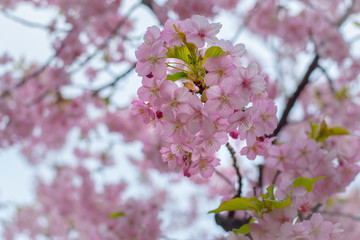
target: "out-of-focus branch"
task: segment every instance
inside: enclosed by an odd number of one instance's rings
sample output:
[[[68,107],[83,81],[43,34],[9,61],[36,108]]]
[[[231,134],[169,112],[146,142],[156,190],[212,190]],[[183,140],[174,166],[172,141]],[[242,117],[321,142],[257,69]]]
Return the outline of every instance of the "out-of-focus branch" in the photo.
[[[277,127],[274,131],[269,137],[274,137],[278,135],[278,134],[281,130],[287,123],[287,119],[289,114],[290,114],[291,109],[292,109],[301,93],[309,82],[309,79],[314,70],[318,67],[318,62],[320,58],[318,54],[316,54],[313,60],[309,66],[302,80],[294,93],[289,99],[283,112]]]
[[[25,26],[33,28],[41,29],[49,31],[51,30],[51,27],[49,25],[45,25],[27,20],[19,17],[8,12],[4,9],[0,9],[0,14],[1,12],[3,16],[13,21]],[[70,29],[65,29],[55,28],[57,29],[53,29],[53,31],[58,32],[68,32],[72,30]]]
[[[56,53],[49,58],[44,65],[43,65],[36,70],[31,73],[30,74],[25,76],[15,85],[14,89],[9,89],[2,92],[1,91],[0,98],[1,98],[8,95],[11,91],[16,89],[16,88],[20,87],[33,78],[37,77],[39,75],[45,71],[46,69],[56,57],[60,54],[64,47],[64,46],[63,42],[57,50]]]
[[[332,78],[329,75],[325,68],[320,65],[318,65],[319,68],[324,74],[327,79],[330,89],[332,93],[335,93],[335,90]]]
[[[326,211],[319,211],[320,214],[324,214],[332,216],[345,217],[349,218],[356,221],[360,221],[360,216],[356,216],[351,214],[338,212]]]
[[[352,13],[353,8],[355,3],[355,0],[352,0],[350,5],[343,16],[340,18],[336,25],[339,29],[342,25]]]
[[[141,3],[136,3],[138,4],[133,5],[128,11],[126,15],[122,18],[111,32],[108,37],[104,40],[104,42],[97,47],[97,49],[84,60],[82,62],[78,64],[77,68],[73,69],[70,73],[71,74],[73,74],[79,71],[83,67],[97,55],[107,46],[112,37],[113,37],[117,34],[119,30],[126,22],[132,13],[140,6],[141,6]]]
[[[116,77],[113,81],[108,84],[105,85],[95,90],[94,89],[93,96],[99,95],[98,94],[99,92],[107,88],[115,86],[117,83],[118,82],[126,76],[135,68],[135,64],[133,65],[126,71],[120,75]]]
[[[43,72],[50,64],[61,52],[63,49],[65,45],[65,44],[62,43],[60,47],[57,50],[55,54],[48,59],[44,65],[29,75],[25,76],[17,85],[16,83],[16,88],[20,87],[21,86],[27,82],[29,80],[37,76]]]
[[[245,17],[243,23],[240,25],[238,27],[235,33],[231,39],[231,42],[234,43],[239,37],[242,32],[247,26],[252,19],[253,17],[256,13],[260,9],[263,2],[261,1],[256,3],[256,9],[249,15]]]
[[[216,169],[214,167],[214,171],[216,175],[217,175],[221,178],[227,183],[231,186],[233,187],[233,185],[231,181],[223,174]]]

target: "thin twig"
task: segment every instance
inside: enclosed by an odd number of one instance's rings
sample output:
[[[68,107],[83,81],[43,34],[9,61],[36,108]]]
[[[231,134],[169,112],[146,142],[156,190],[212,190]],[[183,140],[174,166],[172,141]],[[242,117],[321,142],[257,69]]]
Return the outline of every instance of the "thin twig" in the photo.
[[[49,58],[43,66],[38,69],[34,72],[29,75],[25,76],[20,82],[16,84],[15,88],[17,88],[21,86],[27,82],[29,80],[37,76],[43,72],[50,64],[61,52],[63,49],[65,44],[62,43],[61,45],[54,55]]]
[[[351,214],[345,213],[334,212],[328,211],[319,211],[320,214],[324,214],[332,216],[346,217],[352,219],[356,221],[360,221],[360,216],[355,216]]]
[[[252,14],[247,16],[244,20],[242,24],[238,27],[235,33],[231,39],[231,43],[232,42],[234,43],[239,37],[242,32],[247,26],[253,17],[256,13],[261,7],[262,2],[258,2],[256,8]]]
[[[238,187],[237,194],[233,197],[239,197],[241,196],[242,188],[242,177],[238,166],[237,165],[237,160],[235,154],[236,154],[232,146],[228,143],[226,143],[226,146],[231,155],[232,161],[233,159],[233,166],[235,169],[238,179]]]
[[[223,174],[221,172],[214,168],[215,174],[216,174],[226,182],[232,187],[233,187],[233,185],[231,181]]]
[[[20,87],[33,78],[37,77],[39,75],[45,71],[46,69],[51,63],[60,53],[64,47],[64,46],[63,42],[61,45],[54,55],[49,58],[44,65],[39,68],[35,71],[30,74],[23,77],[20,82],[19,82],[15,85],[14,89],[10,90],[6,90],[2,92],[1,91],[0,98],[1,98],[6,96],[10,94],[10,92]]]
[[[93,92],[93,96],[95,96],[101,91],[107,88],[115,86],[118,81],[122,79],[126,76],[135,68],[135,64],[131,66],[127,71],[120,75],[115,78],[112,82],[101,87],[97,89]]]
[[[351,3],[351,4],[348,8],[344,15],[340,18],[336,25],[339,29],[342,25],[352,13],[353,8],[354,6],[355,0],[352,0]]]
[[[29,21],[25,19],[19,17],[8,12],[3,9],[0,9],[0,13],[1,12],[3,16],[7,18],[25,26],[33,28],[41,29],[45,30],[50,31],[51,27],[47,25],[45,25],[38,23]],[[54,29],[54,31],[59,32],[68,32],[72,30],[70,29],[62,29],[56,28],[58,29]]]
[[[277,170],[275,174],[273,179],[272,184],[275,185],[277,178],[281,172],[278,170]]]
[[[70,74],[73,74],[77,72],[98,54],[107,46],[111,38],[115,36],[120,28],[124,25],[132,13],[140,6],[141,6],[141,2],[132,6],[127,13],[118,23],[105,40],[93,53],[88,56],[85,60],[78,64],[77,68],[76,68],[71,71],[70,70]]]
[[[324,68],[320,65],[318,65],[319,69],[323,72],[326,77],[328,81],[329,86],[332,93],[335,93],[335,90],[332,78],[329,75],[325,68]]]
[[[260,188],[260,192],[264,191],[263,190],[263,175],[264,165],[260,164],[259,166],[258,164],[258,170],[259,174],[257,187],[258,186]]]
[[[322,205],[323,204],[319,203],[315,205],[311,210],[312,213],[307,216],[304,220],[308,220],[312,217],[313,213],[316,213]]]

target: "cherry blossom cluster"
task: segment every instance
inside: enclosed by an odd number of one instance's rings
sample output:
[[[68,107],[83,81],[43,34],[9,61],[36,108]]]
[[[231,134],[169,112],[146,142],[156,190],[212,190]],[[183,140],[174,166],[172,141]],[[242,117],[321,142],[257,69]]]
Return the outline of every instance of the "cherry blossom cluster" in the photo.
[[[342,16],[347,15],[346,10],[349,10],[345,1],[332,1],[331,3],[324,1],[296,1],[297,9],[294,14],[293,8],[281,3],[279,0],[266,0],[264,1],[258,1],[253,8],[248,11],[247,16],[252,19],[249,23],[249,29],[257,34],[266,38],[272,36],[281,39],[281,44],[278,50],[283,49],[284,52],[293,56],[299,52],[305,50],[309,42],[314,43],[317,51],[320,56],[324,58],[332,59],[340,63],[349,55],[349,43],[347,43],[338,28],[343,22]],[[285,46],[291,46],[293,51],[286,51]]]
[[[237,139],[246,140],[247,145],[240,152],[253,160],[257,155],[264,155],[266,145],[271,144],[270,140],[262,137],[267,134],[271,134],[277,123],[276,113],[277,109],[273,101],[267,98],[266,89],[267,84],[265,75],[261,74],[258,65],[254,62],[245,67],[241,64],[241,58],[245,53],[244,44],[238,44],[233,46],[230,41],[218,40],[216,36],[221,28],[220,23],[209,23],[207,19],[201,16],[196,15],[183,21],[168,20],[165,24],[165,29],[161,31],[157,26],[149,27],[144,37],[144,43],[140,45],[136,53],[137,60],[136,71],[142,78],[142,85],[138,91],[139,100],[133,101],[132,110],[135,115],[142,118],[146,123],[152,124],[167,144],[161,148],[162,157],[171,170],[182,166],[184,175],[188,176],[199,173],[204,177],[210,177],[220,160],[214,156],[215,152],[228,141],[228,136]]]
[[[38,198],[36,203],[18,209],[18,213],[13,221],[5,226],[5,231],[4,236],[9,240],[18,239],[19,236],[26,236],[32,239],[46,238],[48,236],[59,239],[87,239],[91,240],[106,239],[112,240],[119,239],[143,239],[148,240],[159,239],[161,235],[159,213],[162,207],[163,201],[163,194],[159,193],[148,199],[142,199],[124,198],[123,196],[127,187],[125,182],[114,184],[105,184],[100,192],[96,190],[95,183],[88,169],[81,166],[73,168],[64,166],[57,169],[57,173],[53,181],[49,184],[42,183],[37,186],[37,194]]]
[[[249,230],[251,230],[251,235],[253,240],[264,240],[262,239],[275,240],[304,239],[311,240],[332,240],[343,239],[340,234],[344,230],[340,228],[339,224],[333,224],[332,222],[324,220],[321,214],[315,213],[310,220],[298,221],[293,225],[294,220],[297,216],[297,212],[295,208],[288,207],[283,209],[275,209],[270,213],[264,214],[259,222],[249,224]],[[227,240],[248,240],[249,238],[242,234],[236,235],[232,233],[228,236]]]

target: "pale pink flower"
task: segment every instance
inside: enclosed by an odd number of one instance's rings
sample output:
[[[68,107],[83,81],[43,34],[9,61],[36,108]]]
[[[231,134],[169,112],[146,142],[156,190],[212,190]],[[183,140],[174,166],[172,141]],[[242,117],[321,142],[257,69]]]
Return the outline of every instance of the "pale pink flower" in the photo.
[[[220,39],[215,45],[220,47],[225,53],[227,55],[231,57],[232,58],[232,62],[235,66],[240,67],[242,66],[241,57],[246,54],[246,52],[245,45],[240,43],[233,46],[232,42],[228,40],[226,40]]]
[[[135,54],[138,61],[135,69],[139,76],[146,76],[151,74],[158,79],[162,79],[166,78],[166,67],[165,60],[163,59],[166,55],[167,50],[163,46],[163,41],[156,41],[153,45],[149,46],[145,44],[143,44],[136,50]]]
[[[143,76],[142,85],[138,90],[137,93],[140,100],[150,102],[148,103],[152,104],[156,106],[160,106],[163,102],[165,100],[161,98],[160,92],[160,88],[164,88],[166,86],[161,86],[163,85],[172,84],[168,81],[162,80],[158,80],[154,78],[150,78],[144,77]]]
[[[221,82],[219,86],[213,86],[209,88],[206,92],[207,100],[204,107],[206,111],[210,114],[218,114],[223,117],[227,117],[231,115],[234,111],[240,109],[244,106],[245,102],[242,97],[236,89],[237,83],[233,78],[226,78]]]
[[[266,88],[266,83],[264,77],[259,74],[259,70],[258,67],[256,63],[252,63],[246,68],[247,69],[239,68],[234,72],[234,76],[237,81],[239,81],[240,85],[239,83],[240,94],[244,96],[244,98],[249,99],[252,94],[254,95],[264,93],[264,92]]]
[[[226,55],[224,55],[217,57],[213,57],[207,58],[205,65],[205,67],[208,72],[205,77],[205,79],[206,85],[210,86],[219,85],[220,82],[224,79],[232,76],[233,72],[235,69],[235,67],[232,62],[232,58],[231,57]]]
[[[187,41],[193,43],[199,48],[201,48],[205,46],[205,42],[209,43],[213,43],[217,41],[217,38],[214,36],[219,33],[221,27],[221,23],[212,23],[210,24],[206,18],[202,16],[197,15],[193,15],[191,19],[188,19],[184,21],[186,31],[187,39]]]
[[[256,101],[252,104],[254,104],[253,108],[257,110],[256,111],[254,118],[254,123],[258,125],[262,130],[263,134],[269,134],[273,133],[273,132],[276,127],[278,122],[277,119],[276,115],[277,111],[277,108],[273,101],[270,101],[266,99],[262,100]]]
[[[172,19],[168,19],[165,23],[164,27],[166,28],[161,32],[161,39],[162,39],[170,46],[168,47],[180,46],[184,44],[179,33],[175,30],[174,25],[175,25],[177,29],[181,32],[184,32],[183,21],[177,21]]]
[[[151,26],[153,27],[148,27],[146,32],[143,38],[145,44],[149,46],[152,46],[155,42],[157,40],[160,38],[160,29],[156,26]]]
[[[142,101],[136,100],[135,99],[132,103],[131,110],[132,114],[136,116],[139,116],[146,124],[150,122],[150,120],[154,120],[155,118],[155,114],[150,107],[145,104]]]
[[[189,170],[190,174],[193,175],[199,172],[202,177],[207,178],[211,177],[213,175],[214,171],[214,167],[218,166],[220,164],[220,160],[218,158],[211,156],[200,156],[199,158],[192,162],[191,166]]]
[[[174,170],[177,166],[181,166],[183,163],[182,159],[179,156],[172,152],[170,148],[166,147],[162,147],[160,150],[160,152],[162,155],[162,157],[163,161],[168,163],[168,166],[170,170]]]
[[[328,221],[324,221],[323,217],[318,213],[314,213],[311,218],[310,221],[305,221],[304,224],[305,227],[309,233],[309,235],[311,238],[311,240],[328,240],[330,239],[330,235],[333,231],[334,227],[332,223]]]

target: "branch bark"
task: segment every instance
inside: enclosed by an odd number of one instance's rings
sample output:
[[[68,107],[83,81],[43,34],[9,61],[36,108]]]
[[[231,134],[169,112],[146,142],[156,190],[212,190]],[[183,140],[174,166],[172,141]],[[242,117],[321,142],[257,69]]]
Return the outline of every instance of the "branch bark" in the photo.
[[[283,112],[277,127],[274,131],[269,137],[274,137],[278,135],[278,134],[281,130],[287,123],[287,118],[301,93],[305,88],[309,81],[309,79],[314,70],[318,67],[318,63],[320,58],[318,54],[316,54],[313,60],[309,66],[302,80],[293,94],[289,99]]]

